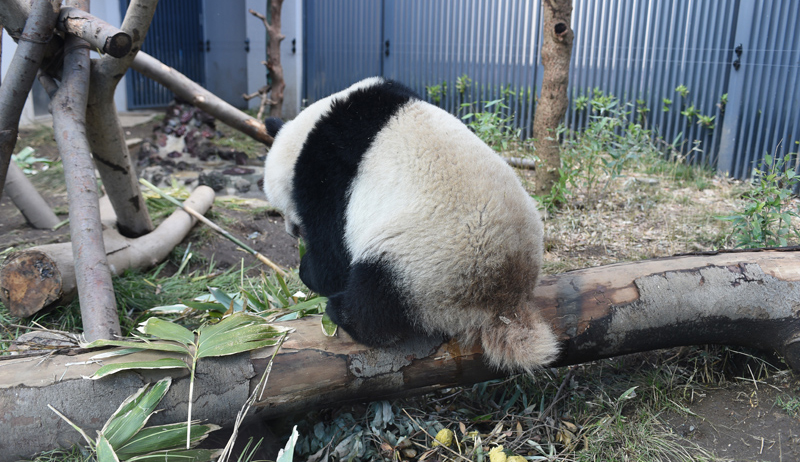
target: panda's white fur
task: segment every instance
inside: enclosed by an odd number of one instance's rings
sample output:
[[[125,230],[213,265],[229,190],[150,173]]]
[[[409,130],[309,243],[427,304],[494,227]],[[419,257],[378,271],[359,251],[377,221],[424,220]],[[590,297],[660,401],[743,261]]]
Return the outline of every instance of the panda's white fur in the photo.
[[[550,325],[533,306],[533,292],[542,259],[542,224],[535,202],[522,187],[514,171],[460,121],[443,110],[411,96],[392,104],[385,122],[369,129],[376,131],[358,159],[357,168],[343,193],[345,204],[341,239],[350,279],[331,286],[338,293],[330,294],[332,314],[355,339],[374,345],[388,344],[408,334],[388,335],[392,324],[382,325],[377,313],[367,324],[359,321],[375,312],[388,317],[387,308],[408,311],[404,315],[415,331],[451,335],[466,343],[480,341],[490,364],[510,370],[532,370],[556,359],[559,343]],[[365,91],[380,106],[384,87],[394,92],[393,82],[373,77],[313,104],[279,130],[266,162],[265,189],[269,201],[284,212],[288,230],[303,229],[312,215],[301,216],[295,173],[315,168],[300,153],[321,146],[336,146],[349,141],[328,136],[324,144],[308,137],[311,132],[333,122],[331,118],[357,106]],[[329,271],[316,256],[309,262],[308,279],[317,279],[321,271]],[[309,240],[307,247],[318,254],[327,251]],[[374,283],[383,297],[367,294]],[[317,160],[326,153],[315,153]]]

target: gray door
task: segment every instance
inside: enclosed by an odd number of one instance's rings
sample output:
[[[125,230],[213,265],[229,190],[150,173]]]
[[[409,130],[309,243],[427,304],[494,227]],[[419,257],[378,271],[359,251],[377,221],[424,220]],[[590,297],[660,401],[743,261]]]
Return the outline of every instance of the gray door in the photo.
[[[246,37],[245,22],[247,13],[245,0],[205,0],[204,9],[206,64],[206,85],[207,89],[227,102],[240,109],[246,108],[246,103],[242,97],[247,89],[247,54],[245,48]]]

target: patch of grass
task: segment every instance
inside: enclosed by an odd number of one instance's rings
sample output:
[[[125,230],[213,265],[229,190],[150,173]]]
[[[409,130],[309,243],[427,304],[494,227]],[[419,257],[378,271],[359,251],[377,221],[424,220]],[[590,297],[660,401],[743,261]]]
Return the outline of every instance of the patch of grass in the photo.
[[[250,137],[230,127],[223,123],[218,121],[217,124],[218,131],[222,133],[222,137],[214,139],[214,142],[217,146],[229,148],[246,153],[248,157],[253,158],[264,155],[266,151],[266,146]]]
[[[53,126],[48,124],[35,124],[32,128],[22,130],[20,136],[20,140],[17,144],[17,150],[29,145],[34,148],[38,148],[44,146],[51,146],[55,144]]]

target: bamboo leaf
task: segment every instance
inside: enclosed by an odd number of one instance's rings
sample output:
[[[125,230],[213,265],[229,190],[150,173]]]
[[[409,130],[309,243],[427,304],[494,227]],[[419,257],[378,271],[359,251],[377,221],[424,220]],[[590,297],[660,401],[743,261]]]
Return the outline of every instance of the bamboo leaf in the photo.
[[[224,313],[227,309],[227,307],[215,302],[208,302],[186,301],[185,305],[193,309],[201,311],[211,311],[220,313]]]
[[[188,368],[187,364],[182,360],[175,358],[161,358],[161,359],[150,361],[137,361],[105,365],[98,369],[91,377],[91,379],[98,379],[122,371],[138,369],[165,369]]]
[[[143,333],[157,337],[163,340],[169,340],[177,342],[187,346],[194,344],[195,340],[195,336],[193,332],[186,328],[175,323],[157,318],[150,318],[138,328]]]
[[[107,439],[112,448],[117,448],[121,446],[143,428],[168,390],[171,384],[171,377],[167,377],[157,382],[149,391],[147,385],[128,397],[112,415],[101,430],[101,434]]]
[[[296,443],[299,436],[296,425],[295,424],[291,435],[284,448],[280,450],[277,457],[276,462],[292,462]]]
[[[110,346],[116,346],[126,348],[134,348],[152,350],[171,352],[175,352],[185,354],[190,353],[186,346],[178,345],[173,343],[159,342],[155,342],[147,340],[139,341],[111,340],[100,339],[81,346],[84,348],[92,348]]]
[[[49,404],[48,403],[47,407],[70,425],[74,429],[81,434],[91,447],[95,447],[95,441],[90,438],[84,431],[69,419]]]
[[[127,459],[127,462],[199,462],[212,460],[218,457],[219,450],[199,449],[193,449],[187,450],[179,450],[163,451]]]
[[[204,326],[199,329],[197,355],[198,359],[203,357],[228,355],[276,344],[276,338],[287,329],[268,325],[263,318],[239,312],[232,315],[217,324]]]
[[[325,312],[321,318],[321,325],[323,333],[326,337],[331,337],[335,336],[337,331],[338,327],[330,318]]]
[[[124,460],[134,457],[158,451],[163,451],[173,448],[178,449],[182,449],[185,442],[186,428],[185,423],[176,423],[171,424],[144,428],[116,451],[119,457]],[[193,445],[197,444],[207,437],[209,433],[220,428],[219,426],[211,424],[198,425],[196,420],[191,427],[190,433]]]
[[[106,439],[104,435],[100,434],[97,441],[96,453],[98,462],[119,462],[119,458],[115,452],[109,441]]]

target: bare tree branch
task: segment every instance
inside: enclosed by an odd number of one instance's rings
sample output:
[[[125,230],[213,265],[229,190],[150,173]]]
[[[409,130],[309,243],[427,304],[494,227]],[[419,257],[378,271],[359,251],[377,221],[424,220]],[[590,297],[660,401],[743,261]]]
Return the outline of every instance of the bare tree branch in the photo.
[[[281,59],[280,44],[286,38],[281,32],[281,13],[283,0],[272,0],[268,2],[270,10],[271,23],[268,21],[266,16],[251,9],[248,12],[262,21],[269,37],[267,55],[268,59],[265,63],[271,79],[270,110],[270,117],[280,118],[285,88],[285,82]],[[266,93],[262,97],[262,109],[265,104]]]
[[[56,0],[36,1],[30,12],[30,17],[26,23],[24,29],[18,39],[20,43],[9,66],[6,78],[0,86],[0,194],[2,194],[12,153],[16,144],[21,113],[37,72],[41,64],[46,45],[52,36],[60,6],[60,1]],[[3,23],[7,25],[10,20],[3,19]]]
[[[98,60],[93,60],[91,71],[91,91],[87,108],[87,133],[92,151],[106,191],[117,214],[119,231],[128,237],[137,237],[152,231],[153,225],[144,203],[119,119],[113,97],[117,85],[140,49],[147,33],[157,4],[157,0],[132,0],[129,6],[121,28],[133,38],[132,50],[120,60],[108,55]]]
[[[122,58],[130,52],[132,47],[132,39],[129,34],[86,12],[76,8],[66,7],[61,9],[57,25],[60,30],[77,36],[85,40],[97,49],[116,58]]]
[[[179,72],[147,54],[139,51],[131,66],[133,69],[167,88],[177,96],[210,114],[231,127],[267,145],[271,145],[273,140],[267,133],[263,123],[232,106]]]
[[[69,34],[65,41],[64,78],[51,104],[55,137],[61,154],[69,199],[70,228],[72,247],[75,258],[75,269],[84,333],[88,339],[115,338],[121,334],[114,291],[104,246],[98,201],[98,193],[95,172],[86,135],[85,118],[89,89],[90,60],[88,42]]]

